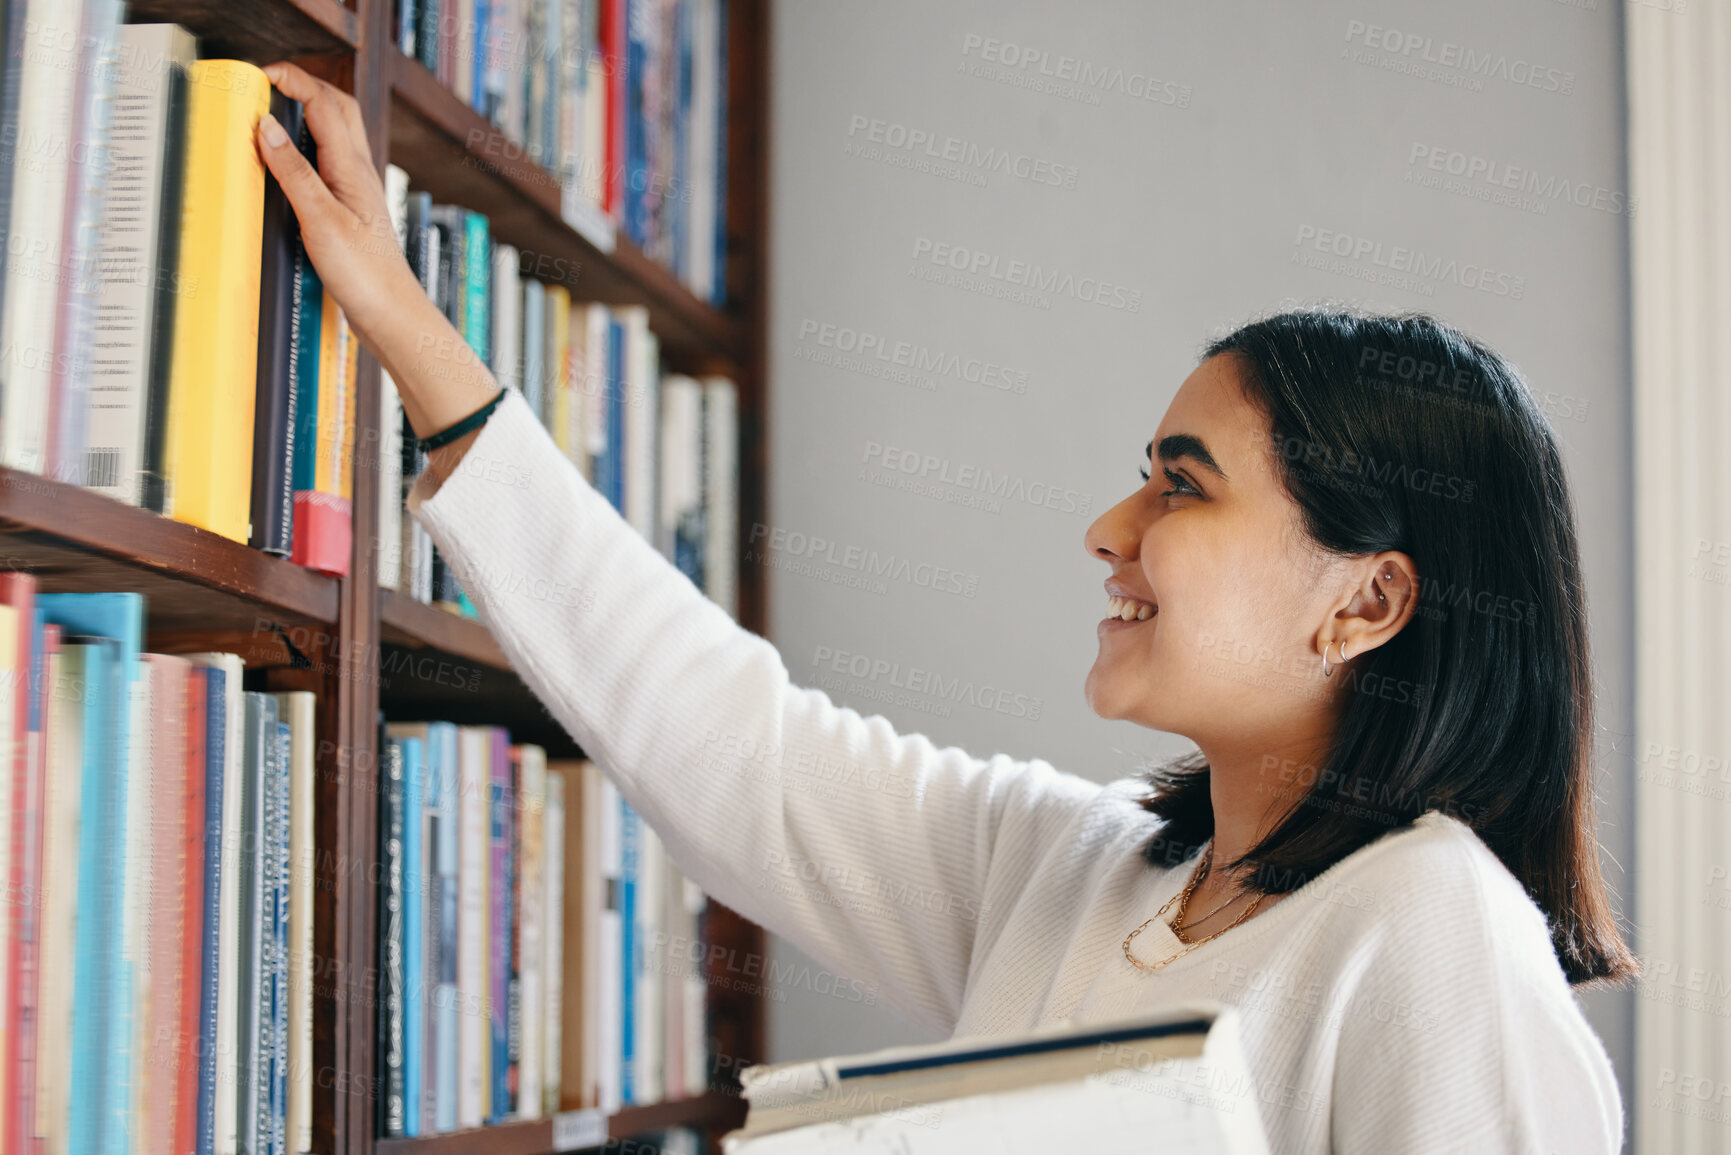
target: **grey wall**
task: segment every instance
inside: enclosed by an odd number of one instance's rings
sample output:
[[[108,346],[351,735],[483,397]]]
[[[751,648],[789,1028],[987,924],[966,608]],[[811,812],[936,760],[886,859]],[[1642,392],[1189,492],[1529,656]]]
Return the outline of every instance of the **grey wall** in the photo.
[[[1543,394],[1566,447],[1583,529],[1603,730],[1630,730],[1630,518],[1625,185],[1620,6],[1611,0],[1452,0],[1447,5],[1359,0],[1039,3],[1032,0],[882,0],[869,4],[791,0],[774,5],[770,521],[776,526],[960,571],[973,596],[891,581],[879,592],[835,583],[840,567],[770,571],[772,633],[798,684],[823,686],[837,701],[979,754],[1034,755],[1101,782],[1132,773],[1144,758],[1183,751],[1185,740],[1093,716],[1080,691],[1094,654],[1105,567],[1083,551],[1090,520],[1140,484],[1141,452],[1205,338],[1265,310],[1325,300],[1390,310],[1426,308],[1482,337],[1514,360]],[[771,1002],[772,1059],[832,1054],[933,1037],[929,1028],[818,990],[828,984],[789,982]],[[1057,489],[1056,509],[1016,500],[991,510],[873,483],[890,449],[1000,472]],[[1105,301],[1057,293],[1022,302],[918,278],[928,243],[1056,269]],[[816,659],[825,652],[858,654],[1012,690],[1007,713],[920,697],[884,701],[889,682],[832,674]],[[1488,291],[1437,276],[1378,283],[1375,245],[1386,259],[1398,246],[1490,271]],[[1618,863],[1632,861],[1627,767],[1605,762],[1601,836]],[[1632,1052],[1631,995],[1617,992],[1584,1000],[1626,1083]],[[885,373],[874,350],[907,347],[993,366],[984,383],[941,372]],[[974,160],[934,171],[906,166],[902,130],[974,147]],[[1007,44],[1042,57],[1048,73],[1105,72],[1105,84],[1042,90],[1039,64],[1009,68]],[[1494,164],[1494,179],[1534,183],[1511,201],[1477,172],[1437,189],[1470,156]],[[1463,69],[1425,64],[1470,51],[1498,73],[1463,86]],[[989,148],[1028,158],[1022,176],[977,163]],[[834,363],[861,334],[878,342],[864,359]],[[1313,247],[1324,232],[1349,237],[1341,259]],[[797,975],[802,957],[778,940],[779,973]],[[1610,884],[1626,897],[1631,883],[1607,858]]]

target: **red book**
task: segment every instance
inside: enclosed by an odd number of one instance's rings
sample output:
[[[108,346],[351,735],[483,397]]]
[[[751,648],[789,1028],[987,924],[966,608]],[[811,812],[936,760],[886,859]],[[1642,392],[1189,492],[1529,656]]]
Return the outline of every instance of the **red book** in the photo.
[[[625,4],[630,0],[601,0],[598,29],[607,87],[607,120],[605,140],[603,209],[616,221],[620,219],[624,179],[623,130],[626,115],[625,84],[627,49],[624,39],[625,27]]]
[[[197,1070],[177,1034],[181,1025],[184,976],[186,890],[193,873],[202,874],[202,860],[190,864],[183,858],[185,825],[187,692],[191,663],[182,657],[143,653],[151,694],[151,721],[145,739],[151,742],[149,843],[145,876],[144,932],[141,945],[142,976],[146,986],[140,1037],[145,1049],[138,1125],[140,1149],[152,1152],[168,1152],[178,1123],[180,1081],[185,1072]]]
[[[0,949],[6,952],[4,972],[6,989],[0,989],[0,1027],[9,1041],[0,1071],[0,1094],[5,1095],[5,1134],[0,1135],[0,1150],[24,1151],[33,1126],[34,1082],[36,983],[36,938],[40,922],[40,907],[35,898],[38,886],[42,781],[35,748],[41,743],[31,743],[32,694],[40,692],[31,665],[36,581],[32,574],[15,571],[0,573],[0,602],[17,610],[17,651],[10,659],[16,670],[13,717],[4,720],[10,747],[0,746],[0,756],[10,757],[11,765],[5,779],[12,794],[5,801],[12,852],[2,867],[7,893],[26,900],[3,903],[5,923],[0,928]]]
[[[185,870],[182,952],[182,981],[176,1039],[178,1057],[172,1151],[182,1155],[197,1149],[200,1023],[203,937],[207,731],[208,669],[192,666],[186,678],[185,802],[183,836]]]

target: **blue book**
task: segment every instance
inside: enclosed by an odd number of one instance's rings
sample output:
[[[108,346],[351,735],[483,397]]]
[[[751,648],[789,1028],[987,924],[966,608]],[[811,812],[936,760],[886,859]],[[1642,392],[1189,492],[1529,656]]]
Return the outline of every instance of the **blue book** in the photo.
[[[274,916],[273,939],[270,1108],[270,1149],[273,1155],[287,1155],[286,1119],[288,1072],[288,1003],[291,796],[292,750],[291,725],[278,721],[273,783],[276,797],[275,817],[271,841],[274,855],[272,908]]]
[[[422,843],[425,808],[425,768],[422,754],[423,744],[419,738],[406,737],[399,740],[404,784],[403,857],[404,864],[403,965],[405,998],[404,1061],[405,1106],[404,1135],[414,1138],[421,1133],[422,1083],[425,1077],[426,974],[423,944],[423,924],[428,880]]]
[[[690,117],[692,94],[692,3],[681,3],[676,10],[677,86],[675,114],[672,119],[673,136],[673,177],[669,192],[663,194],[668,203],[667,217],[671,242],[671,268],[683,283],[689,266],[689,217],[686,203],[691,194],[687,155],[691,130]]]
[[[622,213],[627,236],[641,249],[648,241],[648,125],[644,107],[645,86],[652,82],[647,72],[652,56],[653,26],[650,7],[657,0],[625,0],[626,27],[625,126],[625,163]]]
[[[430,71],[437,73],[438,42],[442,0],[418,0],[418,24],[415,44],[416,54],[421,63]]]
[[[86,708],[76,935],[69,1150],[100,1155],[127,1155],[133,1093],[133,962],[124,950],[115,949],[117,929],[124,927],[127,884],[126,827],[132,693],[140,681],[144,599],[137,593],[39,594],[44,623],[60,625],[68,641],[81,635],[108,640],[100,657],[91,652],[101,677],[92,676]]]
[[[474,54],[470,66],[471,88],[471,106],[485,118],[490,120],[492,116],[492,106],[487,93],[488,70],[487,65],[489,33],[489,0],[473,0]]]
[[[634,1011],[638,942],[636,931],[636,892],[640,845],[639,819],[634,809],[621,795],[620,845],[621,849],[620,908],[622,956],[620,1002],[621,1020],[621,1097],[623,1105],[634,1105],[637,1101],[634,1072]]]
[[[270,965],[266,956],[271,943],[265,929],[274,914],[268,907],[272,892],[267,886],[268,833],[275,810],[269,763],[274,762],[278,703],[266,693],[244,692],[244,730],[239,892],[239,1016],[237,1128],[242,1152],[264,1153],[268,1126],[268,1063],[261,1065],[268,1039]]]
[[[624,456],[624,432],[627,383],[624,378],[625,354],[625,337],[623,324],[610,316],[608,324],[607,407],[607,478],[604,493],[619,512],[623,515],[625,465]]]
[[[220,896],[223,887],[234,884],[222,876],[222,826],[227,725],[227,674],[221,668],[207,667],[195,671],[203,676],[206,695],[204,859],[204,892],[201,943],[198,1098],[197,1103],[197,1155],[215,1155],[215,1118],[217,1082]]]
[[[435,854],[439,894],[439,924],[434,935],[437,942],[438,970],[435,1029],[436,1094],[437,1128],[440,1132],[456,1130],[459,1012],[457,993],[458,849],[457,727],[443,722],[431,724],[438,737],[429,741],[429,754],[436,752],[432,775],[436,783]]]
[[[417,8],[417,0],[398,0],[398,14],[397,45],[402,54],[414,59],[418,53],[416,48],[419,14]]]

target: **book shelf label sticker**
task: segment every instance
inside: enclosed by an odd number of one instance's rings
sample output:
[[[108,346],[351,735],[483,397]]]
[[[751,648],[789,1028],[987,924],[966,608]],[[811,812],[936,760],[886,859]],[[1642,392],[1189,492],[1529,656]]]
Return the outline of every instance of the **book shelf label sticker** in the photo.
[[[561,1152],[603,1145],[608,1141],[607,1117],[599,1110],[591,1108],[557,1113],[552,1117],[552,1139],[554,1151]]]

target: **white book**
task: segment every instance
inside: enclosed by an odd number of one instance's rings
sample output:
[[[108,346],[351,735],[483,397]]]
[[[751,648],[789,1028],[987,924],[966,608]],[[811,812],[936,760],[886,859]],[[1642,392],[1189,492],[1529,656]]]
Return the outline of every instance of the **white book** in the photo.
[[[532,278],[522,278],[522,299],[520,303],[521,331],[520,343],[521,387],[528,405],[539,421],[544,411],[544,400],[549,373],[545,364],[545,288],[541,282]]]
[[[710,300],[714,278],[716,157],[720,142],[717,123],[719,101],[720,51],[718,0],[693,0],[691,11],[691,95],[686,134],[687,148],[686,187],[680,190],[686,221],[685,283],[698,298],[706,303]]]
[[[479,1127],[483,1121],[482,1090],[491,1046],[487,1015],[488,1000],[485,985],[485,964],[488,945],[487,869],[490,846],[487,816],[487,794],[491,763],[491,738],[484,726],[461,726],[458,730],[458,796],[459,828],[457,982],[459,1002],[457,1124],[459,1128]]]
[[[663,1015],[666,962],[664,848],[654,830],[638,816],[640,853],[636,895],[636,936],[634,992],[634,1087],[637,1103],[655,1103],[663,1099]]]
[[[697,381],[687,376],[670,374],[663,381],[661,387],[661,440],[659,457],[660,479],[658,525],[661,538],[656,544],[667,558],[677,564],[681,534],[694,546],[700,546],[702,504],[702,388]]]
[[[84,481],[89,487],[132,505],[140,504],[156,313],[160,288],[175,272],[160,263],[163,220],[170,213],[179,214],[179,203],[164,203],[164,152],[174,110],[170,98],[174,77],[196,58],[196,40],[187,30],[173,24],[130,24],[122,29],[123,48],[114,77],[114,115],[110,138],[110,176],[103,210],[99,278],[92,331],[93,362],[88,400],[88,468]]]
[[[587,758],[580,763],[580,781],[572,784],[581,794],[577,818],[580,833],[574,844],[579,849],[581,861],[578,867],[579,891],[573,898],[579,909],[573,930],[568,929],[567,938],[582,950],[582,990],[567,995],[580,1000],[577,1022],[581,1034],[576,1049],[581,1058],[579,1065],[584,1082],[580,1089],[582,1107],[594,1107],[599,1103],[598,1074],[602,1064],[603,1012],[601,974],[603,962],[604,910],[607,894],[602,855],[603,776],[597,764]],[[573,928],[573,920],[567,920],[567,928]]]
[[[673,1099],[685,1096],[685,1043],[686,1015],[685,982],[688,968],[693,966],[693,936],[684,901],[684,877],[666,851],[662,865],[664,928],[659,950],[663,985],[661,1045],[663,1098]]]
[[[611,904],[603,908],[599,942],[601,961],[599,974],[600,1028],[600,1062],[597,1070],[598,1108],[609,1115],[622,1107],[621,1057],[622,1053],[622,929],[620,908]],[[620,799],[616,786],[603,774],[601,796],[601,867],[605,892],[610,896],[617,896],[622,872],[622,849],[620,835]]]
[[[288,1155],[300,1155],[311,1150],[312,1030],[314,879],[316,849],[314,821],[315,789],[316,695],[305,690],[276,693],[280,718],[290,724],[289,819],[288,1005],[286,1135]]]
[[[516,1112],[520,1118],[533,1119],[543,1115],[542,1081],[545,1054],[544,1031],[546,1020],[543,978],[548,954],[542,934],[547,911],[545,890],[548,880],[545,840],[548,775],[544,749],[526,744],[520,754],[517,815],[520,826],[520,852],[517,919],[519,940],[519,1058]]]
[[[565,981],[566,871],[570,809],[575,787],[563,772],[547,774],[543,832],[544,856],[542,971],[544,978],[544,1003],[541,1072],[543,1113],[551,1115],[563,1109],[565,1001],[568,993]]]
[[[609,420],[609,350],[612,315],[606,305],[586,305],[582,310],[585,354],[582,401],[584,406],[582,429],[586,439],[589,468],[585,475],[594,483],[593,463],[607,451]]]
[[[521,315],[522,295],[519,283],[519,252],[514,246],[497,242],[492,249],[491,289],[492,293],[490,348],[491,354],[490,365],[501,388],[522,388],[521,335]]]
[[[585,43],[583,57],[587,74],[585,78],[584,124],[581,138],[583,150],[579,163],[581,201],[593,218],[613,224],[602,211],[609,174],[606,165],[605,140],[609,109],[607,81],[608,67],[599,46]]]
[[[73,991],[76,975],[77,882],[80,850],[83,717],[83,687],[87,684],[89,644],[63,645],[47,658],[48,694],[44,726],[47,736],[42,893],[43,909],[37,1032],[37,1078],[35,1112],[37,1134],[42,1140],[42,1155],[68,1155]]]
[[[624,514],[626,521],[648,541],[655,542],[654,462],[656,439],[656,367],[657,341],[648,326],[648,312],[644,306],[629,305],[614,309],[614,317],[622,324],[624,353]]]
[[[402,481],[402,432],[403,416],[400,396],[390,374],[381,368],[379,379],[378,438],[372,466],[378,474],[377,500],[378,504],[376,583],[383,588],[396,590],[401,588],[405,550]],[[387,164],[385,181],[388,209],[394,234],[400,249],[407,246],[407,200],[410,182],[407,172],[396,165]]]
[[[5,315],[0,328],[0,464],[37,473],[48,470],[48,401],[55,382],[58,292],[66,256],[62,243],[73,191],[70,159],[78,123],[76,97],[82,39],[81,5],[63,0],[30,0],[24,5],[26,26],[34,30],[20,66],[17,135],[10,161],[14,168],[11,214],[6,236],[27,241],[25,252],[6,255]]]
[[[241,684],[244,664],[239,655],[228,653],[200,653],[185,656],[196,665],[219,669],[225,673],[225,729],[221,863],[221,882],[218,900],[218,988],[215,1123],[215,1147],[218,1155],[236,1155],[238,1140],[238,1102],[241,1054],[239,1033],[240,949],[240,860],[243,803],[242,792],[245,715]]]
[[[737,620],[737,560],[739,471],[737,441],[737,390],[731,381],[722,377],[704,378],[704,554],[704,592]]]
[[[706,1018],[708,985],[703,962],[691,962],[685,972],[684,991],[684,1093],[688,1096],[703,1095],[708,1089],[708,1067]],[[701,887],[689,879],[681,879],[681,889],[687,915],[688,935],[695,951],[701,944],[701,926],[707,898]]]
[[[1164,1155],[1268,1155],[1259,1102],[1240,1044],[1240,1011],[1217,1001],[1196,999],[1133,1018],[1077,1025],[1068,1023],[1013,1037],[966,1037],[935,1044],[892,1047],[862,1055],[745,1068],[740,1077],[749,1108],[745,1126],[722,1136],[723,1155],[899,1155],[915,1149],[923,1155],[993,1151],[1085,1151],[1093,1155],[1140,1155],[1155,1146]]]

